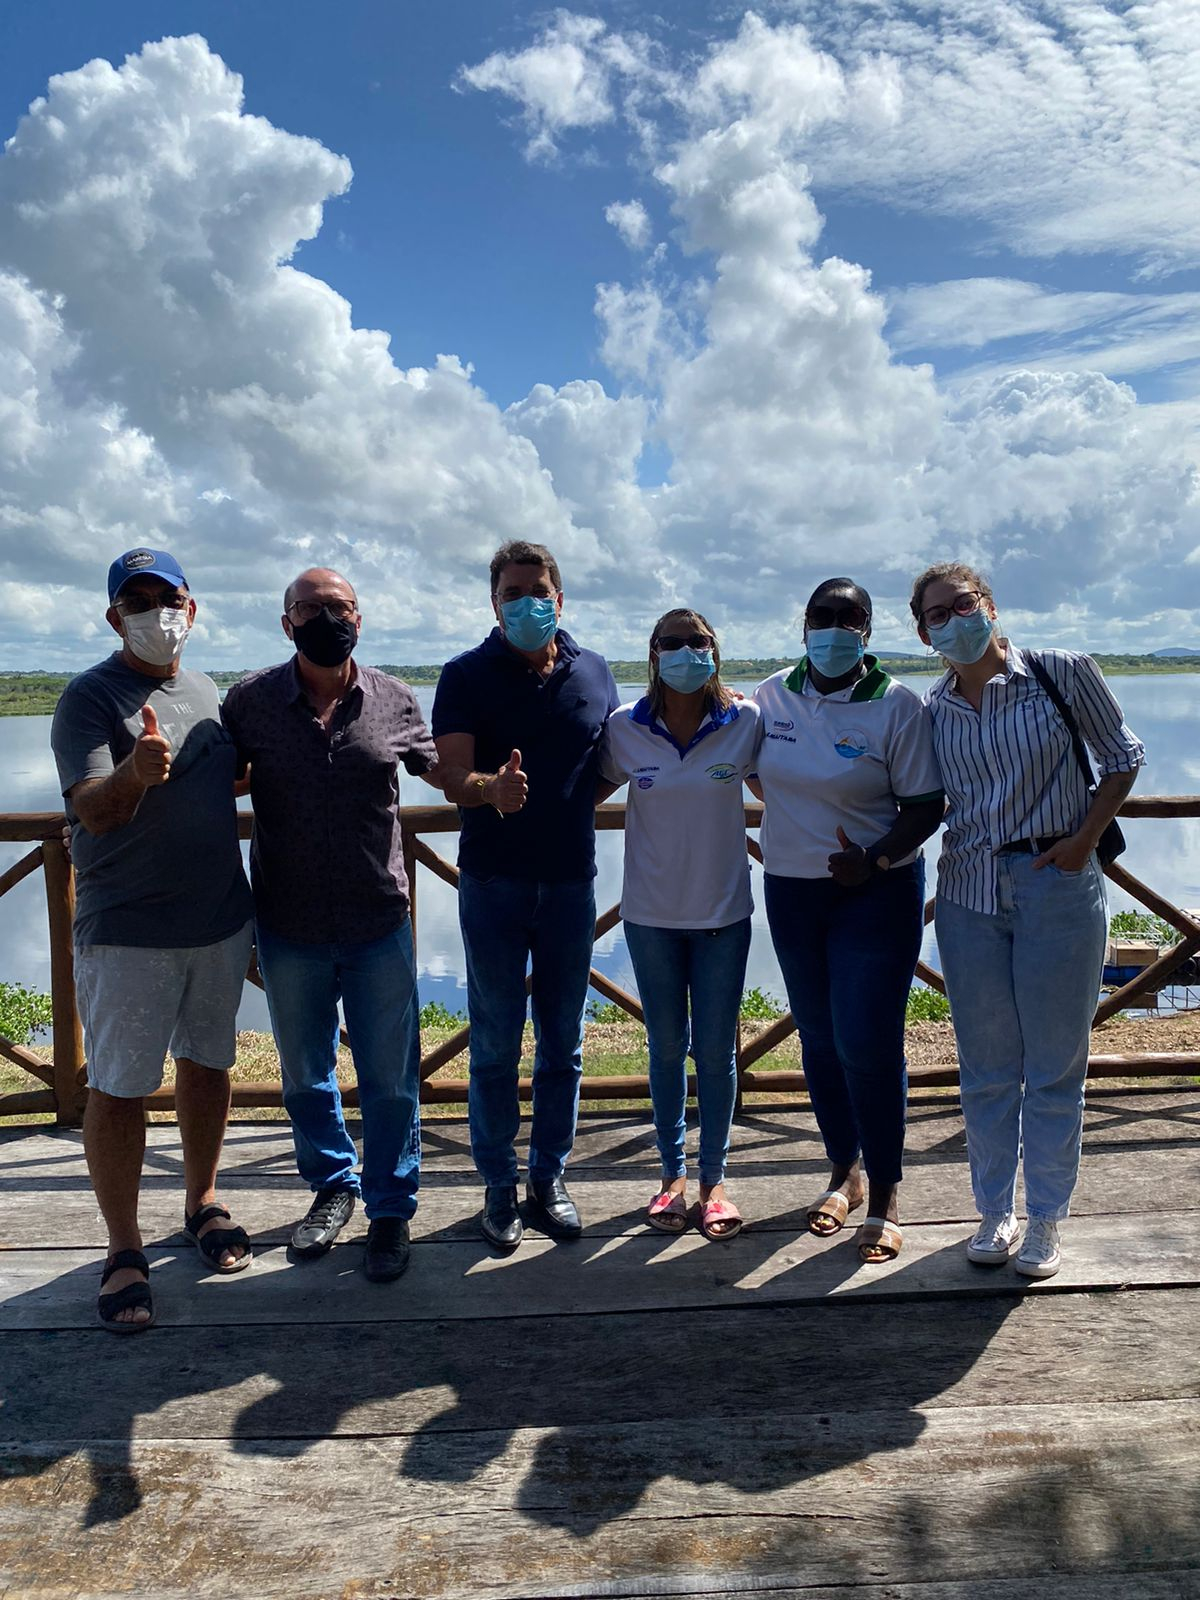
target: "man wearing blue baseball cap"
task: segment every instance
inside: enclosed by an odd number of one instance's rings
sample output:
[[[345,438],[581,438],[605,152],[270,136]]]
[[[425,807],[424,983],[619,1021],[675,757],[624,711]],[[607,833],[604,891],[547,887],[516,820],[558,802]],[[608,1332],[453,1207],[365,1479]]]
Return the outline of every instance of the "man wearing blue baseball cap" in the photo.
[[[138,1220],[138,1196],[145,1144],[143,1099],[161,1084],[167,1050],[176,1060],[175,1095],[185,1166],[185,1232],[210,1268],[226,1274],[250,1265],[249,1239],[215,1198],[217,1166],[230,1104],[229,1070],[234,1061],[236,1013],[250,952],[252,905],[238,842],[234,794],[236,753],[220,717],[218,691],[210,678],[179,664],[197,610],[182,570],[169,552],[137,547],[118,558],[109,569],[107,622],[121,639],[121,649],[70,681],[54,714],[52,742],[69,819],[77,895],[74,931],[77,999],[84,1031],[89,1089],[83,1132],[89,1172],[109,1233],[109,1252],[100,1285],[99,1321],[112,1332],[141,1332],[155,1320]]]

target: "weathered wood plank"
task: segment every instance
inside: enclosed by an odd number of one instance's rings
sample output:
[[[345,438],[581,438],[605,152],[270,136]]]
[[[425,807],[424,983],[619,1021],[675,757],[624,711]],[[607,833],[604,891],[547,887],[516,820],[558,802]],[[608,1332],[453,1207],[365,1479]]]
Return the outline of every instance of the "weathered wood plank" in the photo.
[[[292,1263],[279,1247],[259,1251],[252,1269],[229,1278],[205,1274],[194,1250],[151,1249],[159,1322],[175,1326],[238,1327],[256,1323],[400,1322],[524,1315],[534,1306],[545,1316],[715,1306],[817,1303],[831,1296],[892,1299],[1199,1284],[1193,1217],[1161,1213],[1073,1220],[1064,1240],[1064,1268],[1052,1281],[1031,1288],[1008,1267],[989,1270],[970,1266],[963,1248],[972,1224],[920,1225],[909,1228],[901,1257],[883,1265],[863,1266],[850,1230],[833,1240],[750,1229],[727,1243],[710,1243],[694,1231],[675,1239],[648,1233],[558,1246],[533,1235],[509,1258],[494,1256],[483,1242],[416,1242],[410,1271],[398,1285],[369,1285],[360,1273],[361,1245],[351,1241],[316,1261]],[[16,1250],[0,1253],[0,1328],[79,1327],[92,1323],[101,1252],[93,1250]]]
[[[683,1333],[657,1312],[435,1323],[400,1337],[389,1323],[355,1327],[313,1325],[304,1331],[301,1360],[293,1326],[260,1326],[247,1331],[168,1327],[126,1342],[109,1358],[120,1381],[95,1383],[96,1338],[92,1330],[0,1333],[0,1371],[12,1375],[0,1413],[0,1440],[104,1438],[309,1438],[544,1426],[584,1418],[597,1425],[676,1415],[680,1407],[679,1366],[664,1357],[664,1343],[685,1342],[689,1350],[737,1351],[722,1367],[720,1383],[690,1388],[686,1412],[693,1421],[793,1409],[848,1411],[1000,1405],[1015,1397],[1042,1397],[1060,1404],[1194,1398],[1200,1389],[1200,1351],[1179,1333],[1200,1321],[1200,1289],[1118,1294],[991,1297],[902,1306],[835,1300],[821,1306],[689,1311]],[[886,1349],[886,1362],[859,1356]]]
[[[848,1587],[780,1587],[777,1579],[749,1580],[745,1586],[713,1588],[707,1578],[692,1576],[679,1583],[666,1577],[655,1581],[653,1588],[632,1591],[624,1581],[579,1589],[557,1589],[554,1595],[532,1596],[526,1600],[567,1600],[576,1594],[598,1600],[673,1600],[677,1597],[694,1597],[701,1600],[745,1600],[746,1596],[768,1596],[770,1600],[1193,1600],[1200,1595],[1200,1575],[1182,1571],[1173,1573],[1064,1575],[1046,1572],[1033,1580],[973,1578],[964,1583],[858,1584]]]
[[[0,1249],[103,1245],[106,1235],[81,1156],[70,1177],[0,1177]],[[1074,1216],[1161,1210],[1164,1193],[1175,1211],[1200,1209],[1200,1148],[1166,1148],[1154,1155],[1154,1183],[1148,1183],[1144,1153],[1098,1150],[1086,1159],[1072,1203]],[[822,1161],[758,1163],[730,1167],[729,1192],[754,1228],[793,1233],[805,1227],[805,1208],[825,1185],[827,1170]],[[258,1244],[284,1244],[311,1198],[292,1172],[262,1173],[242,1167],[225,1170],[220,1193]],[[587,1238],[602,1238],[644,1231],[643,1210],[658,1186],[654,1173],[586,1166],[569,1173],[572,1192],[580,1206]],[[899,1203],[906,1223],[964,1221],[976,1216],[965,1160],[947,1153],[930,1152],[910,1160]],[[416,1238],[475,1240],[483,1191],[475,1175],[436,1168],[424,1174],[413,1231]],[[176,1173],[149,1170],[142,1185],[140,1216],[145,1239],[160,1245],[175,1240],[182,1219],[182,1171],[178,1156]],[[365,1231],[367,1221],[359,1209],[341,1237],[345,1241]]]
[[[440,1600],[607,1593],[653,1594],[665,1579],[696,1594],[773,1577],[799,1587],[958,1582],[997,1575],[1036,1579],[1046,1571],[1105,1575],[1192,1569],[1200,1558],[1200,1401],[1083,1406],[1052,1405],[733,1418],[696,1430],[690,1420],[658,1419],[627,1425],[422,1434],[410,1439],[148,1442],[32,1443],[4,1451],[0,1519],[0,1569],[19,1593],[145,1593],[196,1600],[228,1594],[232,1569],[242,1593],[260,1596],[401,1595]],[[255,1535],[231,1542],[228,1522],[205,1514],[210,1505],[237,1506],[239,1526]]]

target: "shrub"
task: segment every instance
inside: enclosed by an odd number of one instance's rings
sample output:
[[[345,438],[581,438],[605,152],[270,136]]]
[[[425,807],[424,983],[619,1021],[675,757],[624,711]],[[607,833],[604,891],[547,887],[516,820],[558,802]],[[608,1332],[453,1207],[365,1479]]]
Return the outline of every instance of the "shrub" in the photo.
[[[0,982],[0,1034],[16,1044],[28,1046],[36,1035],[47,1030],[52,1022],[52,1004],[50,995],[34,991],[23,985]]]
[[[452,1029],[461,1025],[466,1019],[466,1014],[461,1011],[450,1011],[442,1002],[434,1001],[421,1006],[419,1017],[419,1026],[423,1029]]]
[[[593,1000],[588,1008],[587,1015],[590,1022],[602,1024],[620,1024],[632,1022],[636,1020],[621,1006],[615,1002],[605,1002]]]
[[[744,993],[740,1002],[739,1015],[742,1020],[773,1020],[783,1015],[783,1007],[769,994],[755,986]]]
[[[948,999],[938,991],[923,985],[912,985],[906,1003],[906,1023],[925,1021],[944,1021],[950,1019],[951,1011]]]
[[[1163,919],[1150,913],[1125,910],[1112,915],[1109,926],[1111,935],[1116,938],[1126,938],[1149,941],[1161,946],[1175,944],[1181,936]]]

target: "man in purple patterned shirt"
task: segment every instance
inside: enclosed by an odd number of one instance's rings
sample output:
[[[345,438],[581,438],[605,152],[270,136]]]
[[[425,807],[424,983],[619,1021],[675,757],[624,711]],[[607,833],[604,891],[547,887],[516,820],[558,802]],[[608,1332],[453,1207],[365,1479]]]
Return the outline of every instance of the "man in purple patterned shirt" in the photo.
[[[445,774],[410,687],[352,658],[363,620],[352,585],[335,571],[317,568],[301,573],[286,589],[282,626],[297,649],[291,660],[248,676],[228,691],[222,711],[243,765],[248,764],[255,819],[251,855],[258,957],[281,1061],[285,1104],[292,1121],[298,1169],[315,1194],[309,1212],[292,1234],[293,1251],[302,1258],[324,1254],[349,1218],[361,1191],[369,1224],[364,1271],[375,1282],[399,1277],[409,1262],[409,1221],[415,1212],[419,1177],[419,1026],[412,935],[398,811],[398,764],[441,789]],[[356,1174],[357,1150],[345,1124],[336,1074],[339,998],[343,1007],[359,1089],[364,1141],[361,1184]]]

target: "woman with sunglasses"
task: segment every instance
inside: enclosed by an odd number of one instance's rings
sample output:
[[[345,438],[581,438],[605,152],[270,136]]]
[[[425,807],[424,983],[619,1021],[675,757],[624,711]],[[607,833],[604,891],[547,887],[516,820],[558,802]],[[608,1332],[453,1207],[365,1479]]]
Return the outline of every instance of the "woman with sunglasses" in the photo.
[[[709,1239],[730,1239],[742,1229],[742,1216],[724,1192],[724,1175],[736,1090],[736,1032],[750,940],[751,899],[742,783],[757,761],[761,722],[757,704],[736,700],[720,681],[720,652],[713,630],[701,613],[687,609],[670,611],[657,622],[650,638],[647,695],[613,712],[605,728],[600,761],[602,784],[629,783],[621,909],[647,1031],[651,1096],[662,1174],[660,1189],[648,1206],[646,1221],[661,1232],[681,1233],[689,1223],[684,1145],[688,1046],[695,1062],[699,1123],[699,1226]]]
[[[954,1023],[973,1189],[982,1222],[968,1246],[969,1260],[984,1266],[1007,1262],[1019,1232],[1015,1209],[1016,1174],[1023,1146],[1027,1226],[1015,1270],[1034,1279],[1052,1276],[1060,1268],[1059,1222],[1066,1217],[1078,1170],[1090,1026],[1100,986],[1107,933],[1107,909],[1096,845],[1129,792],[1145,753],[1092,660],[1073,651],[1020,649],[998,634],[996,603],[987,581],[970,566],[945,562],[927,569],[915,582],[910,605],[921,640],[942,655],[949,669],[926,694],[948,805],[937,888],[936,933]],[[1049,681],[1099,763],[1101,779],[1093,792],[1068,726],[1045,682]]]
[[[928,714],[917,696],[888,676],[865,650],[871,631],[871,597],[847,577],[822,582],[807,602],[804,627],[805,656],[797,666],[767,679],[754,693],[763,715],[763,741],[752,789],[766,803],[761,835],[767,915],[791,1010],[800,1035],[806,1082],[832,1170],[827,1188],[808,1207],[809,1228],[823,1237],[837,1233],[864,1200],[864,1166],[870,1194],[858,1252],[866,1264],[892,1260],[902,1248],[897,1193],[902,1174],[907,1088],[904,1049],[905,1010],[923,931],[924,875],[920,846],[941,822],[944,796],[932,749]]]

